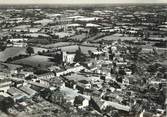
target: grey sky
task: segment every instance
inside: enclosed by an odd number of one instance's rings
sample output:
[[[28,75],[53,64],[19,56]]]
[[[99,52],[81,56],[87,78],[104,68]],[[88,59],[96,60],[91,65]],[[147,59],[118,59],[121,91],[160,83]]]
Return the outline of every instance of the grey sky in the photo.
[[[39,4],[37,3],[44,4],[79,4],[84,3],[82,4],[100,3],[98,4],[103,3],[112,3],[110,4],[115,3],[167,3],[167,0],[0,0],[0,4]]]

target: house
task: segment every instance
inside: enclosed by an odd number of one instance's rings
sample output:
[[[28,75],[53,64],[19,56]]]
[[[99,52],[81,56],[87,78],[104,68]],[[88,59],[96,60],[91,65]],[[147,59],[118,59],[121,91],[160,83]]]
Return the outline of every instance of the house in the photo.
[[[6,72],[1,72],[0,70],[0,77],[1,79],[6,78],[7,78],[11,77],[11,74]]]
[[[144,111],[140,113],[139,117],[153,117],[153,113],[149,112],[146,112]]]
[[[128,106],[123,105],[116,102],[106,101],[105,101],[101,108],[101,109],[105,109],[108,105],[109,106],[113,107],[119,110],[126,111],[124,112],[129,112],[130,111],[130,107]]]
[[[21,42],[25,42],[29,39],[25,38],[11,38],[13,39],[8,39],[9,41],[13,43]]]
[[[70,64],[74,62],[75,52],[63,52],[63,62],[67,63],[71,63]]]
[[[126,76],[127,75],[132,75],[132,71],[129,69],[125,69]]]
[[[126,77],[125,77],[122,82],[124,84],[129,85],[129,79]]]
[[[28,84],[32,85],[30,87],[30,88],[38,92],[42,90],[43,89],[49,89],[50,85],[48,85],[36,82],[29,82]]]
[[[37,76],[37,79],[50,79],[55,77],[55,74],[52,72],[48,72],[50,73],[45,73]]]
[[[11,83],[10,79],[3,78],[5,79],[1,78],[0,79],[0,93],[3,92],[7,92],[8,88],[9,89],[12,82]]]
[[[48,67],[48,69],[52,72],[60,69],[58,66],[53,65],[53,66]]]
[[[27,77],[31,75],[34,75],[34,73],[29,71],[23,71],[23,70],[19,72],[19,74],[23,74],[26,78]]]
[[[30,98],[30,96],[17,88],[13,87],[11,87],[11,88],[7,90],[7,94],[8,92],[12,97],[14,100],[15,101],[21,100],[26,98]]]
[[[40,28],[28,28],[28,32],[35,33],[39,32],[40,30]]]
[[[27,86],[22,86],[20,87],[19,88],[19,89],[31,97],[32,97],[36,94],[38,93],[36,91],[32,89]]]
[[[94,97],[92,96],[89,102],[89,106],[93,107],[93,108],[99,112],[101,112],[101,108],[104,102],[102,101],[101,100],[99,97]]]
[[[50,97],[52,101],[53,102],[59,104],[65,103],[66,99],[65,101],[64,96],[60,91],[56,90],[54,91],[54,95],[50,95],[52,96]]]
[[[56,76],[60,76],[63,75],[74,72],[75,73],[80,71],[86,68],[81,65],[76,65],[78,66],[68,67],[68,68],[64,70],[60,70],[56,71]]]
[[[11,79],[10,77],[10,79],[12,83],[11,85],[15,87],[19,87],[23,85],[24,85],[24,80],[19,78],[12,77]]]
[[[13,43],[13,47],[27,47],[27,43],[21,42],[16,42],[18,43]]]

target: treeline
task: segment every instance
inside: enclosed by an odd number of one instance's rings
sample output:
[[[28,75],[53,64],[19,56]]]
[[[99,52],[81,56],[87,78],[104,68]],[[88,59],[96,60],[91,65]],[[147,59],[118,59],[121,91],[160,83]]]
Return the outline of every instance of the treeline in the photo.
[[[20,55],[12,57],[9,57],[6,61],[7,63],[17,60],[22,59],[29,56],[30,55],[26,55],[20,54]]]

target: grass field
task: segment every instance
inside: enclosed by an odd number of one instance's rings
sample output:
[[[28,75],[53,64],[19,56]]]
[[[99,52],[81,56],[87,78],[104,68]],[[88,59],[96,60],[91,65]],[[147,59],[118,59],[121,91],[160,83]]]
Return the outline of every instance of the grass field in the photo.
[[[77,41],[82,41],[85,37],[86,39],[86,34],[85,33],[81,33],[83,34],[73,36],[69,38]]]
[[[9,47],[11,48],[6,48],[5,50],[0,52],[0,61],[4,61],[3,62],[7,60],[8,58],[17,56],[21,54],[26,54],[26,48],[24,47]],[[34,53],[38,53],[38,51],[43,51],[43,50],[47,51],[47,49],[43,48],[36,47],[32,47],[34,48]]]
[[[135,37],[121,36],[123,35],[121,34],[112,34],[114,35],[105,36],[94,41],[97,42],[103,40],[110,41],[114,40],[112,41],[117,40],[119,39],[123,41],[124,40],[136,40],[136,37]]]
[[[89,50],[94,51],[96,50],[96,47],[80,46],[76,45],[70,45],[72,46],[67,46],[61,47],[62,52],[63,51],[70,52],[74,52],[79,49],[77,48],[80,47],[82,52],[85,54],[89,54],[88,53]]]
[[[42,47],[49,48],[55,48],[59,47],[66,46],[73,44],[74,43],[68,42],[60,42],[52,44],[42,45]]]
[[[26,54],[25,51],[27,49],[24,48],[16,47],[12,47],[10,48],[6,48],[4,51],[0,52],[0,61],[4,61],[3,62],[7,60],[9,57],[13,57],[21,54]]]
[[[32,56],[22,59],[11,62],[13,63],[23,65],[28,65],[34,67],[47,67],[55,63],[51,62],[50,61],[49,59],[53,57],[42,56],[38,55],[33,55],[35,56]]]
[[[40,36],[45,37],[49,37],[49,35],[42,33],[26,33],[28,34],[23,34],[24,36],[33,37],[39,37]]]

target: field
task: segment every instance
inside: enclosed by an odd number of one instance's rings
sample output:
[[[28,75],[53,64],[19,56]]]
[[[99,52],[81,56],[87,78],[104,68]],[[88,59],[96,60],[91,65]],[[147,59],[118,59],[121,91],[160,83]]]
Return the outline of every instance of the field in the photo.
[[[49,35],[42,33],[26,33],[28,34],[23,34],[24,36],[33,37],[39,37],[40,36],[45,37],[49,37]]]
[[[61,47],[62,52],[63,51],[70,52],[76,52],[74,51],[78,50],[79,46],[77,45],[70,45],[72,46],[67,46]],[[88,54],[88,52],[89,50],[94,51],[96,50],[96,47],[80,46],[81,50],[84,54]]]
[[[23,65],[28,65],[34,67],[47,67],[55,63],[51,62],[50,61],[49,59],[53,57],[42,56],[38,55],[33,55],[35,56],[32,56],[22,59],[14,61],[13,62],[13,63]]]
[[[0,52],[0,61],[4,62],[4,60],[5,62],[8,58],[17,56],[21,54],[26,54],[26,48],[25,47],[21,48],[23,47],[9,47],[11,48],[6,48],[4,51]],[[34,49],[34,53],[38,53],[38,51],[43,51],[43,50],[47,51],[47,49],[37,47],[33,47]]]
[[[60,32],[58,32],[54,34],[59,36],[59,38],[61,38],[68,37],[74,34],[70,33]]]
[[[73,44],[74,43],[68,42],[60,42],[52,44],[42,45],[42,47],[49,48],[55,48],[59,47],[66,46]]]
[[[38,51],[43,52],[41,51],[45,51],[49,50],[44,48],[38,47],[33,47],[34,51],[34,53],[38,53]]]
[[[11,70],[14,70],[23,66],[13,64],[5,63],[0,63],[0,70],[2,68],[3,69],[7,68]]]
[[[85,40],[89,41],[93,41],[99,38],[105,34],[102,33],[98,33],[94,36],[90,37]]]
[[[124,40],[136,40],[136,37],[135,37],[122,36],[122,34],[121,34],[115,34],[107,36],[106,36],[98,39],[93,42],[97,42],[102,40],[111,41],[118,40],[119,39],[123,41]]]
[[[25,51],[26,49],[25,48],[15,47],[10,47],[12,48],[8,48],[1,52],[0,53],[0,61],[4,61],[3,62],[7,60],[9,57],[13,57],[21,54],[26,54]]]
[[[85,37],[86,39],[86,35],[87,34],[83,33],[79,35],[76,35],[69,38],[76,41],[82,41]]]

